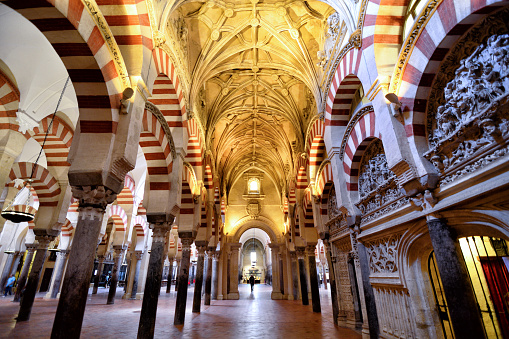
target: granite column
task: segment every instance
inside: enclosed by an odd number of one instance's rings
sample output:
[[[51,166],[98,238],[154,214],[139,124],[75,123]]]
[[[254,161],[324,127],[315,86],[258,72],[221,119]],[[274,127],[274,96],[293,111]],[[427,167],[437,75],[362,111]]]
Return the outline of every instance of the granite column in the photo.
[[[123,258],[123,254],[125,250],[125,247],[121,246],[113,246],[113,247],[115,254],[115,259],[114,264],[112,270],[112,274],[109,291],[108,295],[107,304],[114,304],[114,300],[115,298],[119,275],[119,270],[122,263]]]
[[[319,291],[317,271],[316,266],[316,262],[315,251],[316,245],[308,245],[306,248],[308,259],[311,289],[312,299],[312,304],[313,312],[319,313],[321,312],[320,295]]]
[[[214,254],[214,249],[208,249],[207,256],[206,276],[205,281],[205,287],[204,304],[206,305],[210,305],[211,298],[212,282],[212,258]]]
[[[291,263],[292,283],[292,292],[294,300],[298,300],[299,293],[298,292],[299,281],[298,280],[298,273],[297,256],[295,251],[291,251],[290,254]]]
[[[204,257],[205,251],[207,247],[207,241],[196,241],[195,243],[198,253],[197,269],[196,274],[196,279],[194,292],[193,305],[192,312],[199,313],[201,308],[201,296],[203,281],[204,261]]]
[[[141,251],[135,251],[134,254],[135,254],[136,262],[135,270],[134,274],[132,287],[130,300],[131,299],[136,299],[136,297],[138,289],[138,282],[141,264],[143,256],[143,252]],[[131,258],[133,257],[132,255]]]
[[[34,254],[35,253],[37,244],[25,244],[26,248],[26,254],[22,269],[20,274],[18,278],[15,295],[13,301],[19,302],[21,297],[21,293],[25,286],[29,272],[32,262]]]
[[[299,273],[300,278],[301,292],[302,304],[305,305],[309,305],[308,289],[307,284],[306,270],[304,258],[305,256],[305,247],[296,247],[296,251],[298,259]]]
[[[59,252],[57,252],[57,258],[54,269],[52,278],[51,280],[50,289],[46,295],[46,298],[56,299],[59,292],[62,279],[67,259],[70,251],[68,250],[62,250]]]
[[[178,287],[175,310],[174,321],[174,325],[183,325],[185,320],[185,315],[187,296],[189,273],[190,257],[191,245],[193,241],[193,236],[186,234],[179,233],[179,237],[182,242],[182,255],[178,277]]]
[[[211,281],[212,279],[211,292],[211,299],[213,300],[217,300],[218,298],[218,286],[219,278],[218,265],[219,253],[214,251],[213,253],[212,262],[212,276]]]
[[[94,284],[92,294],[97,294],[100,280],[104,266],[105,255],[98,255],[98,266],[96,275],[94,278]]]
[[[170,293],[171,291],[171,286],[173,275],[173,266],[174,258],[172,257],[168,257],[169,261],[169,267],[167,279],[167,284],[166,293]]]
[[[332,258],[330,245],[328,240],[324,239],[324,247],[327,260],[329,268],[329,274],[330,286],[332,306],[333,320],[335,325],[338,325],[339,307],[337,293],[337,289],[335,277],[334,267],[333,263],[335,262],[335,258]],[[355,294],[354,297],[355,299]]]

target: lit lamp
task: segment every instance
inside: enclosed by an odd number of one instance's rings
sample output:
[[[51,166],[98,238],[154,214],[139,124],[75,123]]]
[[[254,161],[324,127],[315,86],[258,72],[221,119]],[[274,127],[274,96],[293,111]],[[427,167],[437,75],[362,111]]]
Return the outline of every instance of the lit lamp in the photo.
[[[1,216],[5,219],[15,223],[27,222],[34,219],[36,210],[30,205],[30,201],[31,193],[28,187],[28,196],[26,201],[24,205],[16,204],[15,206],[15,202],[21,199],[17,199],[23,191],[23,189],[30,185],[33,181],[33,177],[37,164],[37,163],[40,158],[44,148],[49,132],[52,128],[53,121],[57,112],[62,99],[66,88],[71,77],[68,76],[55,110],[53,114],[47,130],[45,136],[44,140],[42,144],[41,149],[32,167],[30,178],[25,181],[23,188],[18,191],[16,195],[3,211],[2,209]]]

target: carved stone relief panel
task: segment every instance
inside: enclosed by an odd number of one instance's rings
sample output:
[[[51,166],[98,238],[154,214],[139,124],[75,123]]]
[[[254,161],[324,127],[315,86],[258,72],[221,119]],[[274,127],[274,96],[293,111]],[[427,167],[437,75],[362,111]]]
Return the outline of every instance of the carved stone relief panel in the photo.
[[[487,18],[467,34],[453,49],[450,55],[442,64],[435,81],[428,102],[428,138],[431,149],[424,154],[442,174],[441,184],[447,183],[463,175],[474,171],[508,153],[507,142],[509,138],[509,103],[508,99],[509,79],[509,29],[502,17],[508,15],[509,11],[505,10],[496,16]]]
[[[329,220],[334,218],[338,216],[341,213],[338,207],[337,202],[336,193],[334,185],[333,185],[330,190],[327,206],[327,210],[328,218]]]
[[[375,273],[390,274],[398,272],[397,263],[397,247],[401,238],[401,234],[397,235],[392,235],[366,243],[366,248],[369,260],[369,264],[371,273]]]

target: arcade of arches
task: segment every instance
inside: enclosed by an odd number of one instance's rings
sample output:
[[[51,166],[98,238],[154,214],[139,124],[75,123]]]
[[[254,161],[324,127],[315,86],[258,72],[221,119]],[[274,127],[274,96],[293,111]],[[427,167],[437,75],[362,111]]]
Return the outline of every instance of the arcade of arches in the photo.
[[[273,303],[303,303],[311,314],[323,311],[319,293],[327,288],[332,307],[326,304],[335,326],[352,328],[365,338],[509,338],[509,195],[509,2],[504,0],[330,0],[318,1],[228,0],[194,1],[172,0],[0,0],[0,205],[12,214],[27,211],[36,217],[24,223],[0,218],[0,288],[3,292],[12,273],[16,279],[12,299],[20,302],[17,323],[29,321],[42,291],[47,299],[58,299],[51,338],[79,338],[89,294],[110,286],[104,303],[113,304],[123,285],[123,299],[142,299],[138,338],[153,338],[161,286],[176,290],[174,325],[185,324],[188,283],[194,284],[192,312],[198,313],[217,300],[239,303],[239,286],[253,275],[257,283],[270,285]]]

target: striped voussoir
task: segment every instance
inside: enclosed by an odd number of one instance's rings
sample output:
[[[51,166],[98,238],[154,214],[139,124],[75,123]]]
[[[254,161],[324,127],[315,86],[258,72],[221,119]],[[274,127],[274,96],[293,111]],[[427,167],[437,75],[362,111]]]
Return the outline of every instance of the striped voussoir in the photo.
[[[172,171],[172,164],[171,147],[168,141],[165,133],[162,127],[156,117],[145,109],[142,121],[142,131],[140,135],[140,139],[139,144],[143,151],[147,164],[147,171],[150,178],[150,190],[170,190],[171,186],[169,175]]]
[[[425,126],[427,102],[431,87],[441,62],[449,50],[465,32],[477,22],[486,16],[509,4],[509,1],[485,0],[444,0],[437,7],[429,19],[428,23],[417,38],[402,74],[398,95],[403,105],[402,109],[409,112],[409,118],[405,123],[406,136],[417,141],[425,142]]]
[[[206,165],[205,168],[204,187],[207,189],[213,189],[214,187],[213,182],[213,178],[211,169],[210,165]]]
[[[19,91],[15,85],[0,71],[0,130],[4,129],[8,129],[18,131],[19,126],[16,120],[16,113],[19,107],[19,102],[20,96]]]
[[[202,166],[203,162],[202,141],[200,135],[198,126],[194,118],[188,121],[188,134],[189,136],[187,149],[186,160],[190,164],[197,167]]]
[[[314,124],[310,132],[309,139],[309,154],[308,152],[309,160],[309,175],[312,180],[315,180],[316,172],[318,168],[324,159],[326,155],[325,143],[323,138],[324,134],[324,128],[325,126],[321,120],[317,120]]]
[[[332,79],[326,103],[325,120],[325,126],[345,126],[348,124],[352,101],[357,90],[361,86],[361,82],[355,74],[357,74],[360,66],[361,54],[356,48],[347,53],[339,63],[336,71]]]
[[[334,185],[332,181],[325,183],[325,185],[322,191],[321,198],[321,203],[320,210],[322,217],[323,218],[328,216],[328,207],[329,197],[331,190],[333,186]],[[327,220],[328,219],[323,219],[323,221]]]
[[[314,227],[313,213],[312,202],[312,193],[310,188],[306,189],[305,194],[303,198],[303,202],[304,222],[304,227],[308,228],[309,227]]]
[[[327,163],[323,168],[322,166],[320,173],[317,174],[317,179],[318,179],[315,185],[317,191],[317,195],[322,195],[324,188],[327,183],[332,183],[333,181],[333,174],[332,167],[330,163]]]
[[[141,201],[138,206],[137,213],[138,216],[146,216],[147,212],[145,207],[143,205],[143,201]]]
[[[306,167],[303,165],[302,164],[299,168],[297,176],[296,189],[303,189],[307,188],[308,185]]]
[[[71,222],[67,219],[66,219],[64,224],[62,225],[61,230],[61,236],[64,237],[71,237],[73,232],[74,228]]]
[[[138,215],[138,216],[135,217],[133,222],[135,230],[136,230],[136,235],[138,239],[143,238],[146,234],[148,226],[146,221],[143,217]]]
[[[37,213],[37,209],[35,207],[28,205],[14,205],[9,209],[16,212],[18,212],[29,213],[33,215],[34,215]]]
[[[206,200],[202,200],[201,208],[200,221],[200,228],[205,229],[207,229],[207,207]]]
[[[226,210],[226,198],[224,197],[222,198],[221,199],[221,216],[223,219],[223,221],[225,216]]]
[[[25,180],[30,178],[32,173],[32,181],[31,185],[37,194],[39,201],[39,207],[48,206],[57,206],[61,190],[57,181],[50,173],[47,169],[39,165],[34,165],[33,163],[25,162],[18,162],[12,166],[9,176],[10,181],[17,179],[23,179]]]
[[[363,152],[364,152],[367,146],[375,137],[375,114],[373,111],[363,115],[356,123],[354,127],[353,127],[347,140],[343,158],[343,165],[345,173],[347,177],[347,191],[358,191],[358,183],[359,167]]]
[[[158,89],[167,89],[172,88],[180,106],[181,114],[182,116],[186,111],[185,104],[183,98],[183,94],[182,89],[180,85],[180,81],[178,77],[174,66],[171,62],[169,56],[161,49],[158,48],[153,51],[153,58],[156,68],[158,74],[162,74],[166,76],[170,81],[171,87],[167,86],[162,86]],[[156,89],[156,86],[153,87]]]
[[[180,213],[181,217],[188,216],[187,220],[191,220],[191,223],[194,215],[194,203],[193,194],[191,188],[191,187],[188,182],[184,181],[183,181],[182,185],[181,200],[181,204]]]
[[[117,204],[121,205],[122,206],[131,206],[131,209],[134,204],[134,195],[135,183],[133,178],[128,174],[125,178],[124,183],[124,187],[122,191],[117,195]]]
[[[184,128],[184,123],[182,117],[183,113],[180,104],[180,100],[172,80],[164,74],[159,74],[156,79],[153,86],[152,97],[148,100],[151,102],[159,109],[167,122],[170,129],[173,132],[175,128]]]
[[[294,187],[291,187],[289,191],[288,201],[290,205],[292,205],[296,203],[296,192]]]
[[[80,132],[93,134],[102,133],[116,133],[118,117],[117,109],[123,87],[117,71],[115,62],[106,41],[96,23],[84,6],[83,2],[79,0],[50,1],[38,0],[26,0],[22,1],[9,0],[2,2],[17,11],[35,25],[46,37],[62,60],[68,72],[75,90],[80,111]]]
[[[107,219],[111,218],[113,220],[115,227],[115,232],[119,232],[122,233],[126,231],[127,227],[127,215],[123,208],[121,206],[117,205],[111,205],[111,207],[108,212],[107,215]]]

